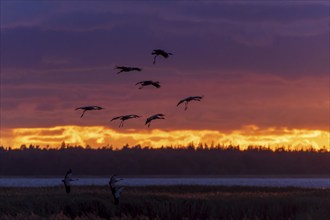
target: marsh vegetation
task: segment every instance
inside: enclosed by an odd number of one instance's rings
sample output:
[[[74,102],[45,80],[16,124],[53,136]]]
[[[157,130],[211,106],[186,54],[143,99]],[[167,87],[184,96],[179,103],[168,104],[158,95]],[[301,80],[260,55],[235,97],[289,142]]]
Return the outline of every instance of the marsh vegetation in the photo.
[[[297,219],[301,220],[308,219],[328,219],[330,215],[330,189],[283,188],[224,186],[164,186],[130,187],[125,188],[119,206],[113,204],[110,190],[105,186],[78,186],[73,188],[71,194],[67,195],[62,187],[28,188],[0,188],[0,219],[125,219],[225,219],[229,220],[242,219]]]

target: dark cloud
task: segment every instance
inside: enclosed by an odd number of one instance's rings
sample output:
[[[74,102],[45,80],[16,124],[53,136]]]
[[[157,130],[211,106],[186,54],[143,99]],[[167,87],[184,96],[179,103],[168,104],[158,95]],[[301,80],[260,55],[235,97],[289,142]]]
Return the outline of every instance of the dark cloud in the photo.
[[[327,4],[320,2],[287,2],[289,1],[284,2],[266,1],[262,2],[260,1],[252,2],[254,1],[238,2],[232,1],[234,2],[207,2],[203,4],[195,3],[182,3],[186,6],[182,8],[183,14],[196,19],[200,18],[209,19],[225,19],[234,21],[255,22],[268,21],[286,23],[299,20],[314,19],[327,18],[329,15]]]
[[[164,129],[189,128],[200,129],[235,129],[247,124],[257,124],[261,126],[277,126],[326,127],[326,107],[322,104],[326,98],[323,94],[327,87],[320,79],[327,79],[329,71],[329,51],[328,6],[323,4],[254,3],[250,4],[241,3],[157,2],[149,4],[142,2],[130,4],[117,2],[92,4],[74,2],[45,4],[38,3],[9,5],[11,11],[1,15],[5,20],[1,30],[1,87],[2,123],[6,126],[47,126],[72,124],[89,125],[118,126],[107,122],[111,117],[124,114],[140,114],[145,117],[155,113],[164,112],[169,119],[156,125]],[[206,95],[202,103],[192,103],[193,108],[186,112],[176,106],[177,101],[189,95]],[[88,113],[86,119],[79,119],[80,113],[74,108],[86,105],[98,105],[106,107],[106,111]],[[162,89],[146,88],[140,91],[136,88],[135,83],[142,80],[160,80]],[[157,48],[163,48],[175,54],[167,59],[159,57],[156,66],[152,64],[153,57],[151,51]],[[142,72],[116,74],[115,65],[137,66],[143,68]],[[135,121],[130,125],[138,130],[142,125]],[[317,92],[316,87],[322,88]],[[24,7],[30,8],[24,11]]]
[[[150,53],[153,48],[158,48],[155,42],[157,38],[148,42],[148,39],[152,39],[152,33],[146,29],[137,33],[120,28],[109,30],[98,30],[82,32],[52,31],[44,31],[33,28],[6,30],[2,38],[3,68],[27,68],[42,69],[49,73],[49,80],[56,74],[56,68],[89,68],[112,67],[119,64],[133,65],[144,67],[151,67],[152,57]],[[320,35],[295,37],[291,36],[278,36],[272,39],[273,43],[265,46],[240,44],[236,41],[247,41],[243,36],[239,37],[235,40],[225,36],[209,35],[205,36],[195,35],[186,36],[168,35],[165,42],[159,35],[160,45],[176,55],[166,62],[168,66],[182,71],[219,69],[224,70],[239,70],[263,72],[268,72],[285,76],[290,75],[309,75],[313,69],[315,74],[328,74],[328,33]],[[69,78],[69,81],[83,79],[84,75],[81,70],[78,78]],[[100,74],[100,70],[96,70],[95,74]],[[70,72],[68,77],[75,72]],[[87,75],[88,70],[84,71]]]

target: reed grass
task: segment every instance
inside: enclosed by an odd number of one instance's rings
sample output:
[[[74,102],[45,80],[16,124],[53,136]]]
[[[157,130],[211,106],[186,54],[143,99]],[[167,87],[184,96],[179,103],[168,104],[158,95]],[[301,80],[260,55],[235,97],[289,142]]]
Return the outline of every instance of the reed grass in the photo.
[[[286,187],[285,188],[267,187],[212,186],[164,186],[130,187],[125,188],[119,206],[114,206],[110,190],[105,186],[72,186],[72,194],[66,194],[63,187],[25,188],[0,188],[0,219],[29,219],[33,220],[38,219],[129,219],[205,219],[241,220],[260,219],[272,220],[285,219],[310,220],[314,219],[325,220],[330,219],[330,189],[313,189]]]

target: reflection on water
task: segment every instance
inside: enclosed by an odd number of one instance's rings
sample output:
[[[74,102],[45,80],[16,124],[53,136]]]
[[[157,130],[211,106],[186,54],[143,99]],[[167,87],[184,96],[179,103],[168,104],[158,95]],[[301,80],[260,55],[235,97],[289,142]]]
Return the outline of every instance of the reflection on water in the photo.
[[[239,186],[237,185],[246,186],[259,186],[282,187],[291,186],[295,187],[316,188],[330,188],[330,178],[125,178],[121,181],[121,185],[130,186],[139,186],[162,185],[210,185]],[[62,185],[61,177],[57,178],[0,178],[0,187],[26,187],[55,186]],[[109,178],[79,178],[79,181],[73,182],[72,185],[98,185],[100,186],[108,184]]]

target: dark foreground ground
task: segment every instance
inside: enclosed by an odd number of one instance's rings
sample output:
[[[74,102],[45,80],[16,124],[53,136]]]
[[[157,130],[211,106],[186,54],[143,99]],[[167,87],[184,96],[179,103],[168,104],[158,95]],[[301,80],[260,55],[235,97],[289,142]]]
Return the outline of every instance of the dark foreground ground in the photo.
[[[73,187],[71,194],[67,195],[62,187],[36,188],[0,188],[0,219],[107,219],[220,219],[233,220],[264,219],[268,220],[275,219],[299,220],[310,219],[326,220],[330,219],[330,189],[277,188],[261,187],[191,186],[164,186],[142,187],[126,187],[118,207],[114,206],[110,190],[105,186],[85,186],[83,187]]]

